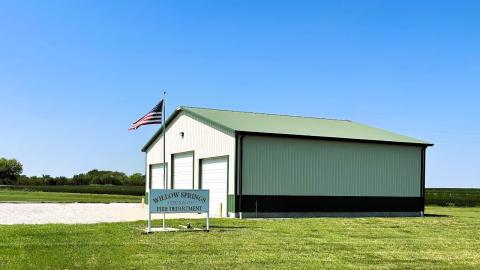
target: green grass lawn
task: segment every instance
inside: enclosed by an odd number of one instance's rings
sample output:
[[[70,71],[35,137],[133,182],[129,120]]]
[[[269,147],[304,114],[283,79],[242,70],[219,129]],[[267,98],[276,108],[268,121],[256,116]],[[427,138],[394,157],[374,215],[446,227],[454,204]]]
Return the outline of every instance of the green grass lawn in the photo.
[[[140,203],[142,196],[121,195],[103,194],[72,193],[54,192],[50,192],[28,191],[18,190],[0,189],[0,202],[52,202],[71,203],[76,202],[87,203],[100,203],[123,202],[133,202]]]
[[[263,220],[212,219],[210,233],[198,232],[158,233],[146,235],[141,232],[145,227],[145,222],[99,224],[91,225],[20,225],[0,226],[0,269],[212,269],[319,269],[323,268],[378,269],[480,269],[480,208],[427,207],[427,213],[436,215],[423,218],[327,218],[305,219]],[[188,221],[167,221],[169,225],[177,226]],[[198,226],[203,225],[203,219],[192,222]]]

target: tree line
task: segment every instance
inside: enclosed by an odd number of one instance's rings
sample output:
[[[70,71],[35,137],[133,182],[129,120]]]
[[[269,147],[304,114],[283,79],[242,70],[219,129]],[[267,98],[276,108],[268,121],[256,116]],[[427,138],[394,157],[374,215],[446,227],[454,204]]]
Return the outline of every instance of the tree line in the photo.
[[[135,173],[131,175],[127,175],[123,172],[103,170],[97,170],[95,169],[85,173],[81,173],[70,178],[62,176],[57,177],[53,177],[49,175],[35,176],[30,176],[22,175],[23,169],[23,165],[15,159],[0,158],[0,184],[3,185],[88,185],[92,184],[107,185],[126,185],[141,186],[145,185],[145,175],[139,173]]]

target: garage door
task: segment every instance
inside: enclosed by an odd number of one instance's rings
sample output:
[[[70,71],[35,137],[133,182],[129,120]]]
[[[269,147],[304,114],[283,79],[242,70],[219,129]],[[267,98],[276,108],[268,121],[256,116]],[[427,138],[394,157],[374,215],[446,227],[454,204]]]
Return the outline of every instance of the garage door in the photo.
[[[178,189],[193,189],[193,153],[189,152],[191,153],[174,154],[173,163],[174,168],[173,169],[173,188]]]
[[[228,163],[227,158],[216,158],[214,159],[206,159],[202,160],[201,165],[201,188],[210,190],[210,215],[216,217],[220,216],[220,205],[222,205],[222,216],[226,217],[227,213],[226,212],[227,207],[226,203],[227,191],[227,183]]]
[[[151,167],[150,175],[151,187],[153,189],[163,189],[164,187],[164,173],[163,168],[164,168],[163,164],[152,164]],[[167,168],[167,172],[168,174],[168,170]]]

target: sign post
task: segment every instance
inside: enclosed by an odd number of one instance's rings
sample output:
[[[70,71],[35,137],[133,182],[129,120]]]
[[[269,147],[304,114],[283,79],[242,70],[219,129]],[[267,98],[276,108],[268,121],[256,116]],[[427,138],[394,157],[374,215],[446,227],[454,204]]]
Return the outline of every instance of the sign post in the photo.
[[[152,232],[151,223],[151,213],[163,213],[164,215],[167,213],[207,213],[206,222],[206,230],[209,231],[209,190],[174,189],[150,189],[149,196],[149,218],[147,232]],[[168,229],[163,226],[162,231],[170,231],[173,229]]]

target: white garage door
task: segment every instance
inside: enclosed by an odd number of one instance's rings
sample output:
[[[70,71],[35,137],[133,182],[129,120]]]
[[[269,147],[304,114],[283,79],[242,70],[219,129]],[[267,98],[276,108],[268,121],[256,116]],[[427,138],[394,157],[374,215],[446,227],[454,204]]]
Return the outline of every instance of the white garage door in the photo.
[[[163,164],[152,164],[151,167],[151,174],[150,178],[151,182],[151,188],[154,189],[163,189],[164,187],[164,173],[163,168],[164,168]],[[168,165],[167,167],[167,174],[168,172]],[[167,178],[168,180],[168,175]]]
[[[208,159],[202,160],[201,165],[201,188],[210,190],[210,215],[216,217],[220,216],[220,205],[222,205],[222,216],[226,217],[227,213],[226,212],[227,207],[226,203],[227,191],[227,181],[228,165],[227,158],[216,158],[214,159]]]
[[[173,167],[174,165],[173,172],[173,188],[178,189],[193,189],[193,153],[184,153],[180,154],[174,154]]]

